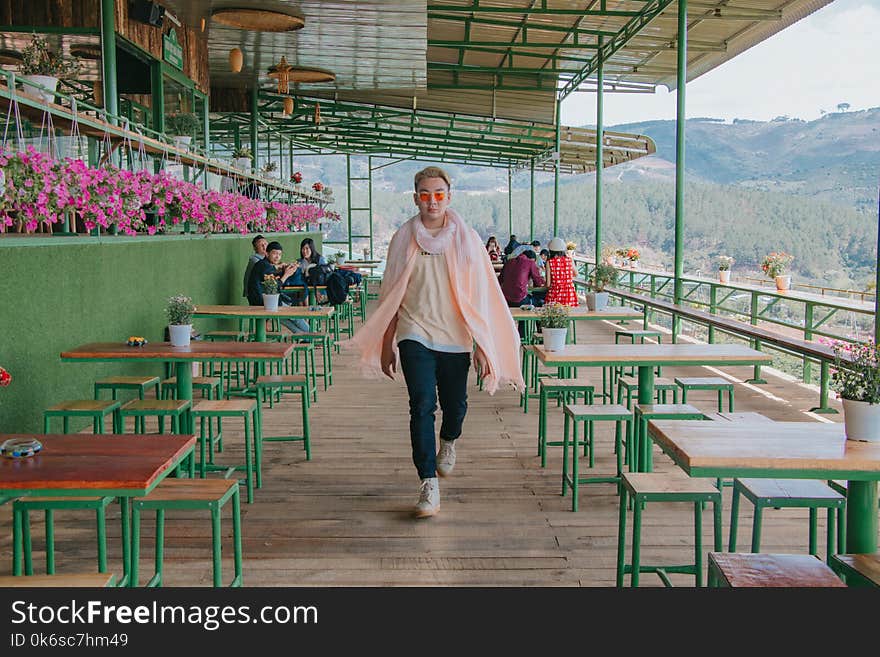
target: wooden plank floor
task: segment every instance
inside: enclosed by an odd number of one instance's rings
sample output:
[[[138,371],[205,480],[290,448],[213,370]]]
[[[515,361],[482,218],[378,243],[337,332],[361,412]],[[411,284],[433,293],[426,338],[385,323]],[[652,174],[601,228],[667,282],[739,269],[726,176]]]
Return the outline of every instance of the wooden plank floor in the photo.
[[[245,586],[430,585],[543,586],[614,586],[619,503],[612,484],[594,484],[582,488],[579,513],[570,512],[570,498],[560,496],[561,448],[552,448],[545,470],[536,456],[537,404],[527,416],[518,406],[518,395],[509,390],[490,396],[471,386],[465,431],[458,445],[458,463],[452,476],[441,480],[441,512],[435,519],[414,520],[411,516],[419,482],[410,457],[407,396],[403,382],[364,381],[353,373],[351,355],[334,356],[335,383],[312,408],[313,459],[307,462],[300,444],[266,443],[263,484],[252,505],[242,504]],[[211,582],[209,517],[192,511],[167,513],[165,585],[206,586]],[[647,508],[643,531],[643,563],[686,563],[693,559],[693,508],[679,504],[654,504]],[[817,420],[803,411],[817,404],[817,393],[766,371],[767,386],[736,385],[737,411],[757,411],[777,420]],[[91,513],[56,512],[57,572],[95,569],[94,520]],[[779,552],[807,552],[807,511],[789,509],[765,512],[762,550]],[[299,402],[285,401],[265,413],[266,434],[297,433],[300,426]],[[0,508],[0,574],[11,573],[11,503]],[[613,342],[614,324],[590,321],[579,325],[579,342]],[[600,428],[595,471],[610,474],[614,468],[610,428]],[[226,450],[217,461],[230,464],[241,461],[241,431],[230,421],[226,423]],[[142,531],[142,579],[152,572],[153,519],[147,516]],[[120,570],[118,507],[108,512],[111,569]],[[37,572],[43,572],[43,521],[35,513],[32,519]],[[741,505],[739,549],[748,549],[751,530],[751,504]],[[231,522],[224,516],[224,580],[231,578]],[[692,393],[688,401],[706,410],[715,410],[714,393]],[[663,376],[708,375],[708,368],[665,368]],[[711,512],[704,513],[704,547],[711,549]],[[552,406],[550,435],[561,433],[561,413]],[[724,541],[727,545],[730,489],[724,489]],[[740,382],[751,376],[751,368],[725,369]],[[676,467],[659,452],[655,459],[658,471]],[[693,586],[693,576],[671,576],[676,584]],[[659,578],[646,574],[642,586],[660,586]],[[824,553],[824,513],[820,520],[820,551]],[[841,421],[841,415],[824,418]]]

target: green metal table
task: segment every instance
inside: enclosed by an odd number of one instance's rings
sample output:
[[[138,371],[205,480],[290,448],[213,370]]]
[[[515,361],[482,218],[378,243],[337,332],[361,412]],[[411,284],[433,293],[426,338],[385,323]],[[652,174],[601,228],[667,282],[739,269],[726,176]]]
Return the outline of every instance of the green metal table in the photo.
[[[192,316],[199,318],[250,319],[284,319],[328,320],[334,315],[334,306],[279,306],[278,311],[267,311],[261,306],[221,305],[198,305]],[[255,342],[266,342],[266,335],[265,322],[256,321]]]
[[[875,553],[878,546],[878,481],[880,477],[880,444],[847,440],[843,423],[791,422],[716,422],[653,420],[648,423],[649,434],[665,453],[690,476],[716,478],[762,477],[767,478],[845,479],[849,482],[847,492],[847,553]]]
[[[145,496],[193,451],[196,437],[189,435],[144,435],[130,434],[116,435],[52,434],[38,437],[44,448],[34,456],[23,459],[0,458],[0,496],[55,496],[72,497],[95,496],[119,497],[121,506],[123,562],[123,575],[118,586],[128,585],[131,565],[130,503],[132,498]],[[22,544],[17,540],[13,546],[13,575],[22,575]],[[14,533],[20,537],[23,529],[17,525]],[[13,520],[18,524],[21,520],[17,517]]]
[[[599,321],[603,320],[624,322],[632,320],[644,320],[643,313],[624,306],[610,306],[601,311],[592,311],[584,307],[576,307],[570,308],[569,317],[570,322],[589,321]],[[514,321],[527,321],[525,336],[529,343],[534,332],[535,324],[540,317],[539,309],[525,310],[521,308],[513,307],[509,310]]]
[[[177,400],[193,400],[192,379],[192,362],[252,361],[258,363],[280,361],[289,356],[294,347],[294,343],[222,342],[194,341],[187,347],[174,347],[167,343],[153,343],[138,347],[130,347],[123,343],[89,343],[61,353],[61,361],[92,361],[115,362],[140,361],[171,362],[176,364]],[[192,431],[191,415],[187,423],[188,431]]]

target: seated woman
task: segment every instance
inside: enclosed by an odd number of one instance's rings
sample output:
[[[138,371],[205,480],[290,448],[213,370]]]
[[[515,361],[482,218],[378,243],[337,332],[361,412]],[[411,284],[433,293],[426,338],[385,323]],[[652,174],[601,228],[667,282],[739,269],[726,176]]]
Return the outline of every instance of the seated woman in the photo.
[[[318,251],[312,238],[305,238],[301,241],[300,250],[300,259],[296,262],[297,268],[291,284],[297,286],[302,286],[302,293],[298,289],[295,294],[296,300],[300,305],[307,305],[308,299],[308,287],[306,275],[311,265],[326,265],[327,261]]]
[[[549,244],[549,258],[546,264],[546,276],[548,290],[545,299],[545,304],[558,303],[569,306],[578,306],[578,300],[574,286],[573,280],[576,275],[576,270],[573,260],[566,255],[566,243],[560,237],[554,237]]]
[[[498,244],[495,236],[490,236],[486,243],[486,249],[492,262],[497,262],[501,260],[501,250]]]

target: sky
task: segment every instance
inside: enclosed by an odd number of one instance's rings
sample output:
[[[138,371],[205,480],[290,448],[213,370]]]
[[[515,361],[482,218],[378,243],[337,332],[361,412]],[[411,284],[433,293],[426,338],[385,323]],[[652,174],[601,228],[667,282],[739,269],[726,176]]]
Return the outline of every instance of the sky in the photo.
[[[839,103],[849,103],[852,111],[880,106],[880,54],[877,47],[880,30],[880,0],[836,0],[832,3],[689,83],[686,92],[687,117],[742,118],[767,121],[781,115],[810,120],[819,118],[822,111],[836,111]],[[612,125],[660,119],[676,119],[676,94],[661,86],[655,94],[605,94],[605,125]],[[562,121],[564,125],[595,125],[595,93],[573,93],[562,104]]]

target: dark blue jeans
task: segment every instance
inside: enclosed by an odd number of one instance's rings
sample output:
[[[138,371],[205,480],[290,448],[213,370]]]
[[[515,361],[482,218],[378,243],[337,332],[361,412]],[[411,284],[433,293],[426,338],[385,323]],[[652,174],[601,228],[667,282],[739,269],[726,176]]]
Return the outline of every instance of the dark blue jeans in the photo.
[[[467,411],[467,381],[471,357],[470,353],[450,353],[431,350],[420,343],[412,340],[403,340],[398,345],[401,366],[408,388],[410,412],[410,430],[413,460],[421,479],[436,477],[435,415],[438,395],[443,415],[439,436],[446,440],[455,440],[461,435],[463,421]]]

